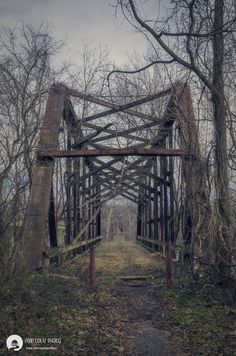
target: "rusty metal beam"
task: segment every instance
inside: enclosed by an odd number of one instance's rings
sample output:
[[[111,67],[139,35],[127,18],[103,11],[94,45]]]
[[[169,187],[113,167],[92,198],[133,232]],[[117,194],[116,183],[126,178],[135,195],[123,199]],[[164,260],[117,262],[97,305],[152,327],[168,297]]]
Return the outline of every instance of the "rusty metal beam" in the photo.
[[[89,176],[94,175],[98,175],[96,174],[102,170],[103,170],[107,169],[114,164],[120,161],[120,157],[115,157],[117,158],[114,158],[108,162],[104,163],[104,162],[99,161],[100,166],[98,166],[94,165],[93,169],[89,172],[87,173],[82,177],[80,177],[80,181],[81,180],[87,179]]]
[[[138,165],[139,165],[144,162],[149,160],[149,158],[142,158],[140,157],[135,159],[135,161],[131,162],[128,159],[121,161],[122,160],[122,156],[121,158],[120,156],[119,161],[125,164],[126,164],[127,168],[126,166],[125,170],[130,170],[134,168]],[[100,159],[95,157],[93,160],[94,162],[100,164],[98,165],[102,165],[104,162]],[[113,167],[111,164],[107,169],[111,170],[116,167]],[[114,158],[113,160],[115,160]]]
[[[42,255],[44,248],[44,241],[48,217],[50,201],[54,162],[52,160],[44,161],[37,158],[32,184],[24,228],[23,243],[23,251],[25,263],[28,268],[32,270],[42,267]],[[60,124],[64,103],[64,92],[60,90],[57,86],[51,88],[49,93],[46,110],[41,131],[39,147],[42,149],[53,149],[51,150],[57,149]]]
[[[101,99],[93,97],[95,96],[83,94],[76,90],[67,88],[66,90],[67,94],[76,97],[95,103],[102,106],[111,108],[112,109],[101,113],[100,113],[93,115],[87,118],[86,119],[87,122],[92,120],[112,114],[120,111],[139,117],[149,120],[157,120],[157,118],[150,117],[150,115],[143,114],[131,109],[132,108],[139,105],[143,104],[170,94],[172,93],[172,88],[169,88],[158,93],[150,95],[149,96],[129,103],[124,105],[115,104],[115,103]]]
[[[113,193],[112,191],[108,192],[108,193],[101,196],[101,200],[102,204],[103,204],[112,199],[122,194],[123,194],[123,189],[121,189],[117,190],[117,191]]]
[[[121,192],[128,193],[135,199],[137,198],[139,193],[140,193],[137,187],[137,184],[131,184],[133,185],[123,182],[120,187],[117,191]],[[108,183],[109,182],[104,182],[101,184],[105,187],[109,188],[112,193],[112,187],[114,191],[114,186],[116,183],[116,181],[111,181]],[[150,195],[151,196],[147,197],[142,196],[142,200],[145,201],[154,200],[154,198]],[[151,190],[151,187],[147,187],[150,188]],[[132,191],[133,193],[129,192]]]
[[[100,127],[96,130],[97,131],[90,134],[85,137],[82,138],[77,142],[72,145],[71,144],[71,148],[79,148],[83,145],[99,135],[107,129],[113,125],[113,123],[109,123],[111,124],[108,124],[103,127]]]
[[[54,198],[53,187],[52,185],[51,190],[50,202],[49,211],[48,222],[49,226],[48,228],[49,232],[50,246],[53,247],[57,247],[58,244],[57,239],[57,233],[56,218],[55,209]]]
[[[138,173],[138,174],[143,176],[147,176],[160,183],[164,183],[165,182],[163,178],[153,173],[147,169],[146,169],[147,167],[142,168],[144,169],[140,168],[134,168],[131,170],[135,170],[136,174]],[[169,182],[167,182],[167,185],[169,185]]]
[[[89,265],[90,273],[90,286],[94,289],[96,286],[96,256],[95,247],[93,246],[91,246],[90,251],[90,261]]]
[[[27,265],[33,269],[41,267],[45,233],[47,229],[47,221],[49,212],[49,229],[51,239],[56,236],[55,214],[52,198],[50,203],[50,194],[53,172],[54,158],[66,157],[81,161],[84,168],[79,170],[79,176],[73,180],[74,188],[73,193],[74,199],[79,192],[78,206],[73,202],[74,212],[78,211],[82,218],[81,229],[73,230],[74,240],[67,250],[75,249],[79,240],[84,240],[87,231],[89,237],[94,238],[94,225],[99,219],[102,203],[119,195],[123,196],[134,202],[139,201],[139,233],[148,238],[154,236],[150,225],[156,216],[155,237],[159,235],[157,222],[165,227],[165,243],[167,247],[167,274],[171,275],[171,270],[168,270],[172,255],[168,253],[168,247],[171,241],[170,236],[170,215],[175,213],[172,205],[169,215],[169,207],[173,202],[173,183],[171,174],[173,174],[172,157],[186,158],[184,180],[186,184],[185,191],[186,197],[190,197],[186,210],[191,217],[194,206],[191,201],[192,187],[196,173],[193,168],[195,157],[199,154],[198,145],[198,138],[195,126],[190,93],[188,88],[181,85],[174,86],[159,93],[122,105],[93,97],[59,85],[53,87],[50,91],[37,154],[36,168],[33,180],[26,220],[24,238],[24,254]],[[109,129],[110,123],[103,128],[98,125],[90,124],[92,120],[120,112],[129,114],[146,120],[147,124],[140,123],[135,127],[119,130]],[[68,95],[73,95],[80,98],[108,108],[108,110],[84,118],[85,122],[78,120]],[[168,103],[164,114],[159,118],[144,114],[131,108],[162,97],[167,96]],[[125,137],[139,141],[137,145],[124,148],[115,148],[97,145],[96,142],[112,139],[118,136]],[[73,138],[72,143],[63,151],[57,149],[59,135],[60,121],[63,115],[69,133]],[[181,149],[165,148],[166,139],[175,120],[180,128],[179,141]],[[157,125],[157,135],[149,141],[137,136],[137,132]],[[158,156],[162,162],[160,176],[162,177],[157,177],[157,167],[149,162]],[[125,156],[138,156],[134,163],[129,159],[125,159],[122,171],[115,164]],[[82,130],[83,126],[96,131],[91,133],[84,137]],[[67,217],[72,225],[78,224],[74,213]],[[111,157],[115,157],[106,163],[97,157]],[[71,148],[81,148],[86,145],[94,149],[81,149],[71,150]],[[93,176],[102,170],[101,174],[95,180]],[[100,132],[105,132],[103,137],[96,137]],[[154,240],[150,239],[149,247],[153,245]],[[160,236],[164,239],[164,228]],[[89,199],[86,198],[86,192],[90,193]],[[86,172],[85,166],[89,167],[90,171]],[[84,246],[92,240],[83,242]],[[83,159],[76,159],[76,157],[86,157]],[[150,178],[145,180],[144,175]],[[97,161],[99,166],[94,165]]]
[[[157,126],[158,122],[154,121],[150,123],[145,123],[145,124],[134,127],[121,131],[109,129],[104,130],[104,132],[110,133],[108,135],[97,138],[93,140],[93,142],[97,142],[106,140],[118,137],[122,137],[131,139],[143,142],[147,142],[147,139],[145,138],[129,134],[134,133],[138,131],[150,128],[154,126]],[[96,129],[98,130],[99,126],[96,125],[86,124],[86,122],[83,126]]]
[[[151,192],[153,193],[154,192],[154,188],[153,188],[149,185],[148,185],[141,180],[133,176],[137,173],[135,172],[131,173],[129,171],[124,174],[121,181],[121,177],[117,174],[119,174],[119,170],[113,167],[115,169],[111,169],[111,171],[109,174],[104,172],[101,172],[101,174],[98,178],[96,182],[90,187],[85,188],[85,193],[88,193],[91,189],[95,188],[101,184],[103,185],[109,181],[114,186],[115,184],[129,186],[128,182],[136,183],[137,186],[141,185],[142,186],[147,189]],[[127,173],[130,173],[131,174],[127,174]],[[137,191],[138,193],[138,188]]]
[[[120,195],[126,199],[131,201],[132,202],[136,204],[138,201],[138,197],[135,199],[132,197],[126,192],[121,194]]]
[[[98,144],[92,141],[89,142],[89,146],[90,146],[95,149],[110,149],[111,147],[111,145],[107,146]],[[136,148],[140,148],[144,147],[144,143],[140,141],[140,143],[132,145],[133,146],[129,146],[129,147]],[[147,146],[151,143],[150,142],[149,143],[147,139],[145,142],[146,147]]]
[[[132,183],[136,183],[136,185],[141,186],[146,189],[147,189],[152,192],[154,192],[154,188],[151,187],[146,184],[145,184],[143,180],[142,181],[130,175],[125,174],[129,172],[129,170],[127,170],[124,175],[122,180],[126,180],[125,179],[132,182]],[[114,173],[115,177],[109,178],[111,182],[111,180],[114,180],[116,183],[119,178],[118,178],[120,174],[120,170],[115,167],[111,166],[107,169]],[[129,168],[133,167],[139,163],[140,163],[140,159],[137,159],[135,162],[131,163]],[[102,164],[102,160],[96,158],[94,159],[97,163]],[[105,180],[107,177],[107,173],[103,172],[100,174],[105,175]],[[139,192],[137,188],[133,187],[137,192]],[[153,197],[152,197],[149,199],[153,199]],[[127,182],[126,185],[128,186]],[[122,183],[125,184],[124,182]]]
[[[124,175],[122,184],[126,184],[128,187],[128,183],[125,183],[124,180],[127,180],[133,182],[131,183],[136,183],[136,185],[140,185],[144,188],[147,189],[152,192],[154,191],[154,189],[138,179],[130,175],[128,175],[126,174],[130,172],[127,170]],[[114,173],[114,176],[110,177],[109,178],[110,183],[113,179],[114,180],[111,184],[120,183],[119,180],[120,170],[115,167],[111,166],[107,168],[110,171]],[[108,174],[104,172],[101,172],[102,175],[105,176],[104,179],[105,181],[108,177]],[[98,162],[100,165],[102,162],[102,161],[98,159],[95,159],[97,163]],[[134,162],[130,165],[136,164],[136,162]],[[135,173],[134,171],[133,176]],[[138,193],[138,188],[137,191]],[[102,180],[102,177],[101,178]]]
[[[127,187],[131,187],[130,184],[124,181],[129,181],[133,183],[135,183],[136,186],[141,186],[149,191],[149,192],[154,193],[154,188],[153,188],[150,186],[149,186],[143,182],[137,179],[138,178],[134,178],[131,176],[126,176],[128,175],[124,176],[122,181],[119,180],[119,177],[115,178],[115,177],[110,178],[110,181],[114,187],[114,184],[119,184]],[[139,190],[133,186],[132,186],[132,189],[136,191],[138,194]],[[105,175],[104,181],[106,182],[105,178],[107,177]],[[101,183],[104,184],[104,183],[105,182]]]
[[[66,150],[41,149],[37,150],[37,154],[38,158],[57,158],[64,157],[62,158],[71,157],[85,157],[108,156],[164,156],[187,157],[193,156],[194,155],[184,150],[178,149],[156,148],[138,148],[128,147],[126,148],[120,148],[98,149],[88,149]]]

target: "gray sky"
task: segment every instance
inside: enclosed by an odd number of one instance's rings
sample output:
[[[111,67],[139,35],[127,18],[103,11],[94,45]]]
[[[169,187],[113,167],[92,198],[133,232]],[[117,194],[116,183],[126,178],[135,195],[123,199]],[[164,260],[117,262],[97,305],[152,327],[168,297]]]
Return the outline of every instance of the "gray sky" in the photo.
[[[43,19],[47,20],[54,36],[59,40],[65,40],[68,46],[62,55],[62,59],[66,59],[75,62],[81,47],[82,41],[87,40],[92,43],[93,47],[100,46],[107,46],[110,50],[111,60],[116,62],[117,65],[122,65],[126,59],[127,53],[135,50],[142,53],[145,47],[145,42],[123,18],[121,14],[118,14],[117,18],[114,16],[115,12],[114,8],[108,5],[115,2],[115,0],[0,0],[0,20],[1,26],[17,26],[22,19],[26,23],[36,25]],[[146,6],[150,9],[160,1],[152,0]]]

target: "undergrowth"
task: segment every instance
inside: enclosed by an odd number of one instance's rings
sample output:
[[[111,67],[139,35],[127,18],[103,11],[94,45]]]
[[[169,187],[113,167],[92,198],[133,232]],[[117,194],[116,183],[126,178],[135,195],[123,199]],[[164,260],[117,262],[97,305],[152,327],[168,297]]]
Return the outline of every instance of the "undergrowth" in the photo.
[[[119,303],[115,300],[115,296],[107,289],[99,288],[94,292],[82,281],[78,279],[62,279],[58,277],[43,275],[33,275],[26,280],[21,280],[20,284],[14,286],[5,286],[2,291],[1,297],[0,324],[0,351],[2,355],[6,355],[6,348],[5,343],[8,336],[13,334],[17,334],[21,336],[23,340],[30,338],[36,339],[51,338],[61,339],[61,344],[56,344],[58,350],[55,354],[62,355],[75,355],[79,354],[86,355],[111,355],[119,353],[119,350],[123,351],[123,342],[126,337],[123,330],[125,321],[119,309]],[[37,354],[47,355],[52,353],[45,350],[41,352],[37,350]],[[34,343],[26,346],[45,346],[45,345]]]
[[[175,273],[178,277],[175,281],[175,287],[171,290],[167,290],[164,286],[162,289],[162,298],[163,296],[166,311],[165,316],[165,321],[172,332],[172,347],[173,351],[177,346],[187,355],[220,356],[232,356],[236,354],[236,307],[232,297],[233,291],[228,288],[224,290],[218,286],[210,284],[205,279],[193,279],[190,273],[186,273],[186,270],[179,271],[177,266]]]
[[[236,354],[236,324],[235,320],[236,308],[231,299],[229,292],[198,279],[193,280],[187,271],[176,268],[174,272],[174,286],[171,290],[166,288],[164,266],[163,262],[157,254],[151,254],[137,245],[118,243],[104,244],[97,249],[97,267],[98,285],[96,290],[91,290],[88,284],[88,266],[89,254],[80,256],[58,268],[51,267],[43,272],[30,275],[22,273],[16,273],[4,283],[0,297],[0,354],[6,356],[6,339],[9,335],[17,334],[24,338],[61,338],[61,344],[55,345],[58,349],[52,353],[59,355],[129,355],[129,346],[132,341],[133,326],[130,311],[130,299],[121,293],[117,294],[112,286],[120,283],[119,275],[152,275],[156,277],[150,282],[155,291],[157,309],[152,316],[153,323],[159,328],[164,328],[171,332],[170,342],[173,353],[177,355],[232,356]],[[51,355],[52,351],[28,351],[26,355]],[[36,343],[29,346],[41,346]]]

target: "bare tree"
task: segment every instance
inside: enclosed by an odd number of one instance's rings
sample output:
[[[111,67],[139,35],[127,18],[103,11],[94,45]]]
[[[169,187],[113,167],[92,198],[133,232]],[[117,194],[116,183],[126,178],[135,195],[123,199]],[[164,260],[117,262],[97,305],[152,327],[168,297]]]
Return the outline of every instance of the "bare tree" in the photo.
[[[116,5],[121,7],[124,15],[132,25],[136,27],[152,44],[157,54],[164,54],[163,58],[157,57],[155,62],[172,60],[180,65],[195,77],[210,94],[213,114],[214,140],[215,199],[217,222],[215,244],[216,259],[215,264],[221,274],[230,269],[224,267],[231,263],[231,250],[232,232],[231,227],[228,166],[226,111],[225,106],[226,101],[224,75],[224,50],[229,42],[232,42],[232,36],[235,32],[235,5],[233,1],[228,1],[217,0],[213,1],[191,0],[172,1],[172,6],[170,11],[162,21],[158,18],[144,19],[142,15],[142,8],[133,0],[119,0]]]
[[[51,36],[48,28],[46,24],[42,23],[36,28],[24,24],[19,28],[12,29],[8,28],[3,29],[0,34],[0,146],[0,226],[1,246],[3,246],[3,236],[14,245],[15,238],[20,235],[19,231],[22,226],[27,203],[29,187],[32,181],[34,157],[34,149],[36,145],[47,93],[50,86],[58,78],[61,71],[56,72],[53,68],[51,60],[54,55],[59,51],[61,44],[56,42]]]

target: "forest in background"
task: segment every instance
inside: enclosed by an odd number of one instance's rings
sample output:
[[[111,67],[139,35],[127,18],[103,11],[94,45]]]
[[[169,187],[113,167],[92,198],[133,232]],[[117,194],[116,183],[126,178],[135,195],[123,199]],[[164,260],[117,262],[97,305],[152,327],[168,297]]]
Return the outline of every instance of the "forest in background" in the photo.
[[[55,40],[51,35],[48,26],[44,23],[35,27],[24,23],[19,29],[1,29],[0,46],[1,50],[0,61],[0,124],[1,164],[0,183],[0,226],[1,272],[3,276],[16,271],[21,263],[21,250],[24,221],[32,178],[35,157],[34,152],[37,147],[40,127],[43,117],[48,90],[53,83],[61,82],[84,93],[107,98],[119,104],[152,94],[178,81],[188,83],[191,89],[201,146],[202,171],[206,184],[206,193],[210,203],[208,214],[208,229],[195,234],[197,238],[196,244],[204,246],[203,262],[207,279],[212,273],[217,281],[231,281],[234,275],[235,257],[235,121],[236,114],[235,101],[235,66],[235,2],[228,0],[218,0],[206,2],[202,0],[183,1],[172,1],[166,18],[145,19],[141,8],[133,1],[119,1],[114,3],[114,12],[119,11],[138,31],[137,36],[142,35],[147,38],[147,50],[143,57],[136,54],[130,56],[124,68],[116,68],[109,59],[108,50],[99,48],[92,48],[86,41],[81,52],[80,64],[72,63],[63,63],[60,68],[54,66],[55,56],[64,44]],[[94,105],[79,99],[75,99],[77,114],[81,120],[96,110]],[[146,107],[147,113],[153,113],[158,109],[150,104]],[[123,122],[117,119],[117,131]],[[131,144],[133,140],[127,139],[127,145]],[[198,223],[193,229],[198,229]],[[87,135],[92,132],[88,129]]]

